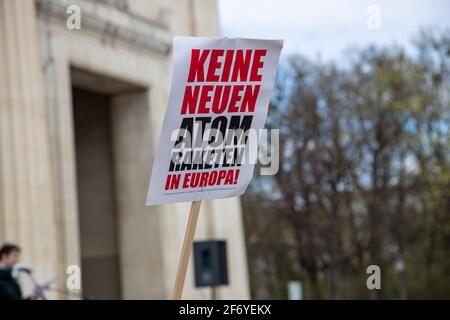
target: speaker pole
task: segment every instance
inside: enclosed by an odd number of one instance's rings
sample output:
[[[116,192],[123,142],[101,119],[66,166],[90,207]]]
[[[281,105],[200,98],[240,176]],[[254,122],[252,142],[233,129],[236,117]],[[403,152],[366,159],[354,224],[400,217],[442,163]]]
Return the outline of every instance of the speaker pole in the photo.
[[[188,222],[185,235],[181,254],[178,266],[175,285],[174,290],[172,296],[172,300],[180,300],[182,295],[188,264],[191,253],[195,231],[201,204],[201,201],[193,201],[191,205]]]

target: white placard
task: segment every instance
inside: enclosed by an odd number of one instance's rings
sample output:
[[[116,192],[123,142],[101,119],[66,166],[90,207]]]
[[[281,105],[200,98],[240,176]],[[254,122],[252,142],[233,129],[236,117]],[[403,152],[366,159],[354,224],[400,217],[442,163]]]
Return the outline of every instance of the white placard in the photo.
[[[263,129],[266,119],[277,66],[283,42],[279,40],[266,40],[229,38],[181,37],[175,37],[173,44],[173,67],[171,88],[168,105],[153,166],[147,197],[147,205],[154,205],[238,196],[244,192],[252,179],[257,145],[253,134],[259,129]]]

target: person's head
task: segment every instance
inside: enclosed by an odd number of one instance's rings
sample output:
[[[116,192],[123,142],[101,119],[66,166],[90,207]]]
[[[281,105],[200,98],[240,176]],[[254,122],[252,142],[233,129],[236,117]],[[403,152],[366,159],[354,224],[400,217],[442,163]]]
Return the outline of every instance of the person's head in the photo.
[[[4,267],[9,268],[13,267],[19,260],[20,256],[20,247],[16,245],[7,243],[7,244],[2,245],[0,248],[0,265]]]

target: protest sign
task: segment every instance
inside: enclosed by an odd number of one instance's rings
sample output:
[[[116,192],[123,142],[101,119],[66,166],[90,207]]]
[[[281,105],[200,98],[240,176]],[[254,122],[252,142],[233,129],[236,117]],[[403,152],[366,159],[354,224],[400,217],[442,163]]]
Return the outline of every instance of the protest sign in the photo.
[[[172,81],[168,104],[153,165],[147,197],[147,205],[156,205],[192,201],[172,298],[177,299],[181,298],[194,235],[200,208],[201,200],[233,197],[243,193],[252,179],[258,145],[255,132],[264,127],[277,66],[282,44],[281,40],[175,37],[173,47],[173,62]]]
[[[257,146],[256,140],[249,137],[249,131],[263,129],[265,122],[279,57],[282,46],[282,40],[270,40],[188,37],[175,37],[173,45],[173,61],[172,82],[168,105],[153,166],[147,198],[147,205],[154,205],[238,196],[244,192],[252,178],[255,158]]]

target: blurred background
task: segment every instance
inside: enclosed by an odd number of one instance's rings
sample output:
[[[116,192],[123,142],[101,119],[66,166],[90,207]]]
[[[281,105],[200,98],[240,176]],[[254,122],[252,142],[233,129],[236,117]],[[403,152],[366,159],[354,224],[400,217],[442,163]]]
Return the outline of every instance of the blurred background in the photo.
[[[216,36],[283,39],[284,44],[266,127],[280,130],[280,169],[275,176],[260,176],[258,171],[243,197],[203,202],[196,234],[196,240],[226,240],[228,284],[215,288],[196,287],[192,258],[183,297],[194,299],[449,299],[450,291],[450,2],[443,0],[390,1],[200,0],[0,0],[0,242],[14,242],[22,248],[22,262],[31,267],[39,283],[54,278],[55,289],[49,298],[71,298],[83,291],[87,297],[102,299],[167,299],[172,291],[189,208],[188,204],[144,207],[152,160],[166,107],[170,85],[172,36]],[[370,290],[367,285],[369,266],[379,266],[381,289]],[[25,293],[34,287],[23,274],[20,280]],[[77,281],[77,270],[81,270],[81,280]]]
[[[246,243],[249,262],[251,290],[253,298],[288,298],[288,282],[295,280],[302,282],[304,299],[383,298],[387,299],[450,298],[450,27],[450,3],[446,1],[378,1],[224,1],[220,3],[222,33],[227,35],[284,38],[285,46],[271,105],[267,127],[280,129],[280,170],[276,176],[256,176],[243,198]],[[381,290],[368,290],[366,286],[366,267],[377,264],[381,271]]]

